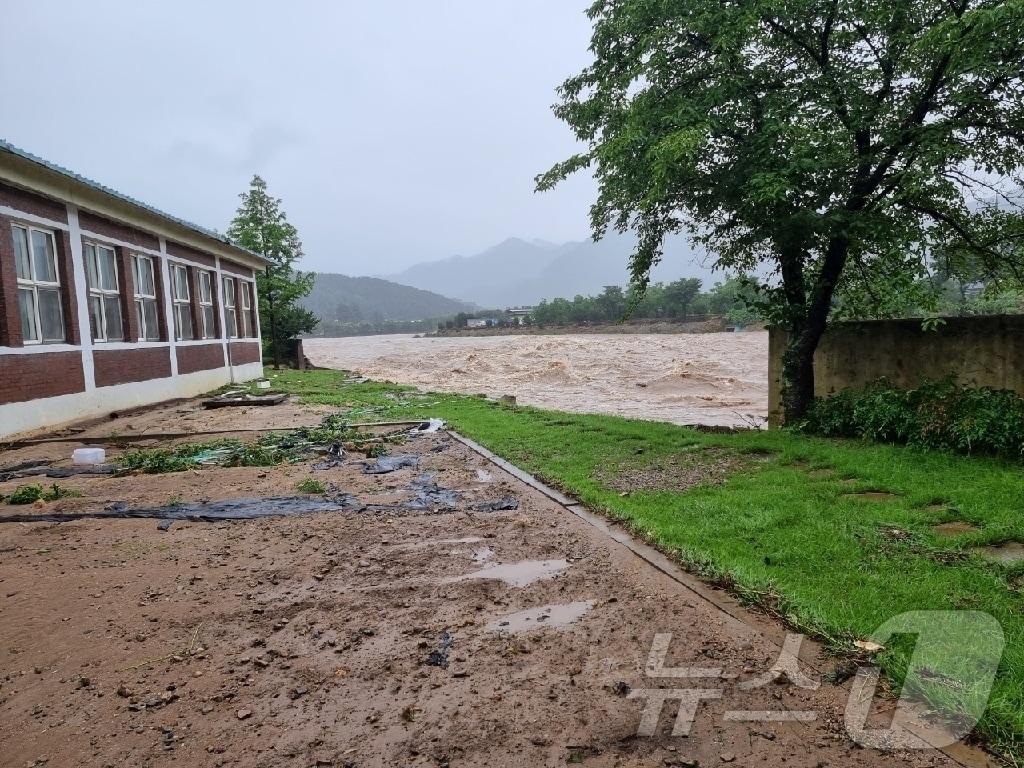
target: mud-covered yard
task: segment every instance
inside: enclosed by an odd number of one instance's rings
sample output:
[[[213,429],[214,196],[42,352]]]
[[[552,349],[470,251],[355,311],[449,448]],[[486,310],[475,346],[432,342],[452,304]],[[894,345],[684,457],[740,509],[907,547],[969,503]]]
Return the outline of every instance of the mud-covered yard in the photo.
[[[821,685],[812,691],[785,675],[763,685],[745,686],[775,664],[784,631],[674,572],[659,570],[589,523],[442,431],[411,438],[392,452],[414,455],[419,464],[376,475],[363,474],[364,457],[351,455],[339,466],[314,471],[315,457],[278,467],[214,467],[156,475],[76,477],[55,481],[83,495],[25,506],[0,505],[0,516],[82,512],[297,494],[296,485],[309,477],[323,482],[337,510],[300,516],[218,522],[176,521],[163,531],[155,519],[0,523],[0,762],[5,766],[305,766],[697,766],[951,766],[958,763],[937,751],[880,752],[855,746],[842,727],[848,685],[822,679],[838,663],[807,643],[803,669]],[[206,412],[190,401],[91,425],[77,440],[105,435],[316,424],[328,409],[294,405]],[[676,703],[667,702],[654,736],[638,735],[647,688],[708,688],[722,695],[701,701],[689,735],[672,735]],[[646,668],[655,634],[672,633],[666,665],[722,669],[716,679],[653,678]],[[77,443],[51,443],[0,453],[0,468],[31,459],[66,459]],[[814,712],[813,720],[745,723],[724,717],[734,711]],[[0,483],[0,494],[9,494],[26,479]],[[891,704],[881,703],[877,720],[884,722]]]

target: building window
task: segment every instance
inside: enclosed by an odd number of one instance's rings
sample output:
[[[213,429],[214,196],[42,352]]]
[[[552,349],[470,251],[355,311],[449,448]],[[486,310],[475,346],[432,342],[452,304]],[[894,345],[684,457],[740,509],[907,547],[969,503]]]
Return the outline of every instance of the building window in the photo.
[[[247,282],[241,282],[241,323],[242,331],[241,335],[244,337],[254,337],[253,328],[251,306],[251,285]]]
[[[53,233],[39,229],[13,225],[19,310],[23,343],[27,344],[65,341],[64,321],[60,293],[60,279],[55,256],[55,246]]]
[[[193,331],[189,288],[186,267],[179,265],[171,265],[173,311],[176,340],[190,340],[194,338]]]
[[[216,338],[215,314],[212,290],[212,274],[208,271],[203,270],[198,272],[199,301],[202,326],[201,332],[203,339]]]
[[[85,244],[89,296],[89,307],[94,341],[120,341],[124,339],[124,333],[120,297],[118,287],[118,275],[116,255],[112,248],[93,244]]]
[[[231,278],[223,278],[224,307],[226,328],[226,333],[228,338],[238,338],[238,329],[236,319],[235,288],[235,281]]]
[[[139,339],[145,341],[158,341],[160,337],[156,291],[154,265],[151,257],[135,254],[132,258],[134,281],[134,299],[139,331]]]

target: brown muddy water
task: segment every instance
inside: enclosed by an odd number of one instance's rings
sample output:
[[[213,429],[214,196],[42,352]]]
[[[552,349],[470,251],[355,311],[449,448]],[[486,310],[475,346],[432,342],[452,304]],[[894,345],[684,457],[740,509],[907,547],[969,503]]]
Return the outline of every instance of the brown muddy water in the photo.
[[[355,371],[369,378],[416,386],[428,390],[493,396],[515,395],[518,403],[573,412],[600,413],[676,423],[743,426],[763,423],[767,415],[768,333],[748,333],[521,336],[419,338],[403,335],[304,340],[304,349],[311,362],[317,366]]]

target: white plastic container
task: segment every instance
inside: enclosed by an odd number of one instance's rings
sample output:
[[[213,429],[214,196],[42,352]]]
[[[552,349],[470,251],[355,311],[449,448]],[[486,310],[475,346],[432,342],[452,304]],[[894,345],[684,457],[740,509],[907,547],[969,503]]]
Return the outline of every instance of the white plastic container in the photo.
[[[72,459],[74,465],[95,465],[104,463],[105,459],[105,449],[101,448],[88,447],[84,448],[80,448],[73,450]]]
[[[272,383],[268,380],[261,380],[257,381],[257,388],[264,390],[270,389]]]

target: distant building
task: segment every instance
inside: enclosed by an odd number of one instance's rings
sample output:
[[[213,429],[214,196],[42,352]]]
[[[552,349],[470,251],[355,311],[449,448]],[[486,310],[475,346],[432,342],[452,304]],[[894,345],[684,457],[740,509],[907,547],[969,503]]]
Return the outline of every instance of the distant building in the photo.
[[[205,392],[227,383],[262,377],[262,356],[254,270],[265,267],[266,259],[232,243],[225,237],[176,218],[0,141],[0,436]]]
[[[527,318],[531,315],[535,308],[531,306],[529,307],[520,307],[507,309],[506,313],[509,317],[511,323],[517,325],[523,325]]]

